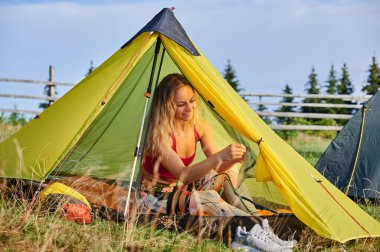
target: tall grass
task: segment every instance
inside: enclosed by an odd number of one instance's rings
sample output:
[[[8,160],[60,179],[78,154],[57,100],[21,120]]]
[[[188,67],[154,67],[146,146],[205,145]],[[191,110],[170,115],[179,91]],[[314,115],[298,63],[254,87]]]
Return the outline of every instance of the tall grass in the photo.
[[[229,251],[228,244],[214,240],[202,239],[195,234],[142,225],[129,224],[129,234],[126,238],[124,224],[105,220],[94,214],[91,224],[81,225],[66,221],[60,208],[53,212],[48,212],[44,206],[38,202],[24,224],[20,224],[30,201],[26,195],[20,194],[17,188],[10,189],[5,183],[0,183],[1,194],[0,201],[0,251],[182,251]],[[298,138],[289,139],[288,142],[308,160],[313,166],[332,139],[321,139],[300,134]],[[343,251],[339,243],[319,237],[310,228],[305,228],[300,236],[299,243],[295,251]],[[346,246],[347,251],[380,251],[380,239],[361,239],[360,240],[348,242]],[[367,202],[361,207],[376,219],[380,221],[380,206]],[[20,127],[0,124],[0,141],[17,131]]]
[[[0,251],[126,251],[124,250],[145,251],[218,251],[227,250],[227,246],[223,243],[210,240],[203,240],[201,241],[194,236],[184,232],[178,232],[155,228],[145,225],[135,225],[132,230],[131,237],[128,237],[129,243],[125,240],[123,223],[118,223],[102,219],[95,215],[91,224],[81,225],[67,221],[63,218],[63,214],[60,210],[50,213],[43,208],[41,204],[37,204],[25,223],[20,224],[26,211],[28,201],[19,195],[15,197],[4,192],[3,189],[0,204]]]
[[[1,119],[0,122],[0,143],[18,131],[18,130],[23,126],[19,124],[15,125],[11,124],[12,123],[1,122]]]

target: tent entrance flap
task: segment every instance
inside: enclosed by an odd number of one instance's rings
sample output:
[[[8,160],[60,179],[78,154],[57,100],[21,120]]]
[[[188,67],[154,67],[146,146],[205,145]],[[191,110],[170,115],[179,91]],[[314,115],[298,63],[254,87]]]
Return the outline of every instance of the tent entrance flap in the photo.
[[[60,165],[59,176],[69,176],[73,175],[88,176],[95,178],[115,180],[128,180],[131,176],[134,159],[140,128],[140,122],[144,115],[145,97],[151,77],[151,70],[153,66],[156,44],[153,44],[147,51],[123,82],[99,115],[78,141],[73,149]],[[155,68],[154,76],[157,76],[154,82],[158,83],[167,75],[171,73],[181,73],[162,46],[161,47],[159,60],[163,59],[161,65],[161,69]],[[148,108],[152,99],[148,99]],[[151,94],[154,95],[154,89]]]
[[[90,176],[96,178],[113,179],[128,178],[130,175],[130,170],[133,160],[133,154],[136,146],[139,129],[139,124],[129,122],[133,121],[137,121],[143,116],[144,106],[144,96],[150,77],[150,69],[152,68],[155,46],[154,44],[145,54],[127,77],[101,112],[91,125],[81,137],[72,151],[69,156],[65,158],[58,175],[71,175]]]

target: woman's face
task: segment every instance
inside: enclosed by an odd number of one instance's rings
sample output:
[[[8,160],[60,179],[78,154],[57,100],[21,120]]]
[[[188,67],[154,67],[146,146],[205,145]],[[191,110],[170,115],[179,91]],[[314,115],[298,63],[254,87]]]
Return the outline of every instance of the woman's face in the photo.
[[[176,107],[175,112],[175,119],[186,121],[191,121],[194,115],[194,110],[196,106],[195,95],[193,90],[190,86],[186,85],[183,86],[177,89],[174,95],[174,102]]]

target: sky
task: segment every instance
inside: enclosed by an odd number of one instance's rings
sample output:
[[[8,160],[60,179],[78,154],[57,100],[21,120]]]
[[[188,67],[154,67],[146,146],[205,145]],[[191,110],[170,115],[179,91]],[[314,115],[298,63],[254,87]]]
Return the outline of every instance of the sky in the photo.
[[[47,80],[49,64],[56,68],[56,81],[77,83],[86,76],[92,60],[95,67],[101,64],[135,34],[164,7],[175,7],[175,16],[195,43],[216,68],[222,73],[229,58],[234,68],[241,87],[245,92],[260,93],[281,93],[286,83],[292,88],[294,93],[303,93],[312,67],[315,68],[320,85],[325,86],[332,63],[340,77],[343,64],[347,64],[351,80],[355,88],[355,94],[360,94],[368,76],[368,70],[373,56],[380,57],[380,0],[226,0],[160,1],[84,0],[80,1],[68,0],[63,1],[41,0],[0,0],[0,78],[10,78]],[[42,95],[44,85],[17,84],[0,82],[0,93]],[[4,98],[0,98],[0,108],[37,109],[41,101]],[[58,86],[58,95],[62,96],[69,89]]]

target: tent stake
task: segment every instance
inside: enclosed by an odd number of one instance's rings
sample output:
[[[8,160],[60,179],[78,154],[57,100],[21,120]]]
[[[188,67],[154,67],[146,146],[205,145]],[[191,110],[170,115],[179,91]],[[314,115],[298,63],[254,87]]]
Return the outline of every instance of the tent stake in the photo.
[[[145,94],[146,99],[144,109],[140,130],[138,138],[138,142],[134,153],[134,160],[132,169],[132,173],[130,179],[126,203],[125,205],[124,214],[125,218],[127,218],[130,200],[132,186],[136,168],[137,161],[140,155],[141,155],[140,150],[141,141],[144,127],[148,104],[151,93],[153,79],[156,66],[157,59],[160,49],[161,41],[159,36],[157,40],[153,62],[149,83],[147,90]]]

